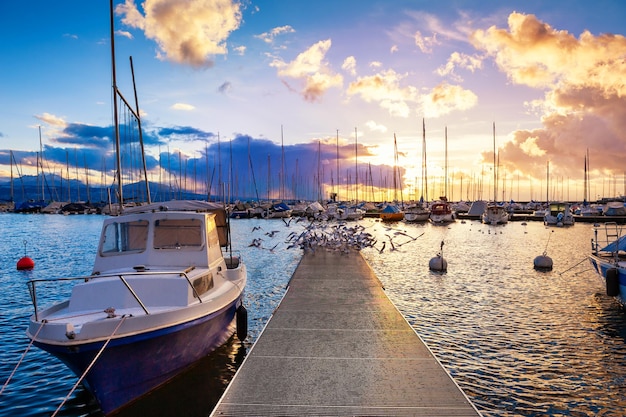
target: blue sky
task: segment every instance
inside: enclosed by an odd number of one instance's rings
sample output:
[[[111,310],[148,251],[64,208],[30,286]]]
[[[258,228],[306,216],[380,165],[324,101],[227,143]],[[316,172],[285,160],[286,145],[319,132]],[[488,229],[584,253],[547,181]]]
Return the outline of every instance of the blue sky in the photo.
[[[308,171],[314,177],[323,164],[324,195],[332,186],[345,185],[344,198],[350,198],[348,184],[354,180],[354,146],[356,129],[360,178],[367,169],[379,187],[389,186],[395,133],[406,195],[420,194],[422,127],[425,118],[429,183],[440,192],[444,171],[444,128],[448,129],[448,177],[457,198],[491,197],[493,149],[492,123],[496,124],[501,199],[543,198],[546,193],[546,164],[550,162],[551,194],[556,199],[582,199],[584,156],[589,148],[593,196],[623,194],[626,123],[626,41],[623,37],[626,5],[619,1],[316,1],[257,1],[201,0],[193,1],[149,0],[140,3],[115,1],[116,53],[119,89],[130,100],[133,96],[128,57],[132,55],[150,165],[157,170],[165,151],[179,160],[214,163],[217,140],[244,153],[238,156],[241,178],[248,177],[247,146],[231,146],[252,142],[257,150],[252,156],[256,176],[266,178],[268,154],[275,170],[280,164],[282,138],[288,156],[284,176],[294,175],[298,159],[299,176]],[[0,2],[1,65],[0,72],[0,177],[9,176],[9,151],[13,151],[23,173],[33,172],[41,127],[46,167],[60,172],[68,156],[87,163],[93,184],[101,179],[102,155],[111,153],[110,128],[112,121],[109,22],[109,1]],[[336,136],[341,150],[337,175]]]

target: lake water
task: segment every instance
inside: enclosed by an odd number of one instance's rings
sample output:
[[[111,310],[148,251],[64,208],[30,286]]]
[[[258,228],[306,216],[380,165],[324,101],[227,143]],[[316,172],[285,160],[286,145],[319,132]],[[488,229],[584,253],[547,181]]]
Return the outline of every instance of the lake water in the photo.
[[[545,228],[541,222],[512,222],[503,226],[485,226],[474,220],[442,226],[398,223],[387,225],[373,219],[364,219],[359,224],[378,239],[375,247],[361,251],[385,287],[387,294],[484,416],[623,416],[626,409],[626,314],[614,300],[604,295],[604,287],[585,261],[593,234],[592,224],[579,223],[570,228]],[[242,346],[235,338],[187,371],[118,415],[207,416],[279,302],[302,254],[299,249],[287,249],[289,234],[302,231],[308,222],[272,220],[241,219],[232,221],[234,249],[240,251],[248,267],[249,278],[245,302],[249,315],[249,337]],[[84,275],[89,274],[103,217],[96,216],[26,215],[2,214],[0,220],[3,242],[0,246],[0,276],[2,312],[0,319],[0,385],[6,381],[29,344],[24,332],[33,309],[25,282],[34,278]],[[0,416],[49,416],[57,409],[77,380],[58,360],[34,347],[28,353],[0,397]],[[102,416],[90,393],[79,387],[56,415],[63,416]],[[429,272],[428,262],[441,249],[449,267],[445,274]],[[553,272],[534,271],[533,259],[545,252],[554,260]],[[16,271],[17,260],[26,254],[37,263],[33,272]],[[39,301],[45,303],[61,299],[69,290],[67,286]],[[261,248],[249,246],[254,238],[263,238]]]

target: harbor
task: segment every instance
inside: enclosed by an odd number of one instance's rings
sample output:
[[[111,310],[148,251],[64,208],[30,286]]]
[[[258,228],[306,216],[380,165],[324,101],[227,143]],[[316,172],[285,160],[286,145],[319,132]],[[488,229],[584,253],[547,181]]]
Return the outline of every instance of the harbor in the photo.
[[[358,251],[346,255],[320,250],[304,255],[290,281],[285,297],[258,339],[212,414],[216,416],[238,416],[245,415],[268,416],[280,415],[373,416],[475,416],[480,415],[462,391],[386,296],[381,284]]]
[[[179,416],[206,416],[212,413],[244,359],[253,354],[267,323],[281,312],[279,306],[304,253],[299,247],[289,249],[289,235],[302,233],[308,226],[316,234],[344,227],[359,228],[377,241],[360,252],[384,289],[385,295],[483,416],[605,415],[620,416],[626,404],[622,380],[626,372],[626,317],[587,261],[594,225],[582,222],[570,227],[546,227],[540,222],[514,222],[501,226],[491,226],[472,220],[445,225],[396,223],[388,224],[368,218],[352,223],[290,222],[288,226],[280,220],[246,219],[232,220],[232,238],[248,267],[249,279],[244,302],[249,314],[249,335],[243,344],[233,337],[221,349],[119,413],[120,417],[142,415]],[[61,275],[88,274],[102,221],[101,216],[59,216],[3,214],[0,219],[7,244],[0,247],[0,282],[3,287],[4,314],[0,320],[1,343],[5,348],[0,354],[0,375],[4,382],[27,347],[26,330],[32,307],[25,280]],[[50,416],[77,380],[63,365],[35,347],[28,352],[14,377],[0,397],[0,415]],[[58,415],[101,417],[101,412],[88,392],[80,385]],[[443,255],[448,261],[447,273],[429,272],[427,261],[438,253],[443,240]],[[546,273],[533,270],[533,259],[545,251],[554,261],[554,269]],[[352,349],[361,351],[371,348],[369,332],[357,331]],[[15,262],[26,253],[36,262],[33,271],[16,271]],[[39,302],[47,305],[63,294],[50,294]],[[339,366],[328,376],[339,380]],[[254,239],[261,239],[260,246],[249,246]],[[406,349],[409,342],[403,339],[399,348]],[[343,349],[346,357],[354,351]]]

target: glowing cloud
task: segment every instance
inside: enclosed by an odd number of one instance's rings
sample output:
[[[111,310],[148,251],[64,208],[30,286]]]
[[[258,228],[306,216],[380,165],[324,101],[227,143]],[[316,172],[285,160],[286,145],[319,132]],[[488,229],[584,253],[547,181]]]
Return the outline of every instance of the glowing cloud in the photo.
[[[449,113],[455,110],[466,110],[475,106],[478,100],[476,95],[471,91],[456,85],[450,85],[446,83],[442,83],[432,89],[430,93],[422,96],[422,106],[425,117],[438,117]]]
[[[231,32],[239,28],[242,16],[239,3],[229,0],[199,0],[184,2],[173,0],[145,0],[142,4],[145,15],[141,14],[133,0],[127,0],[116,7],[116,14],[124,16],[122,22],[129,26],[143,30],[146,37],[155,40],[158,45],[157,58],[196,67],[212,66],[213,63],[209,56],[227,54],[226,41]]]
[[[626,38],[620,35],[604,34],[595,36],[586,30],[577,38],[566,31],[559,31],[540,21],[533,15],[511,13],[508,19],[508,29],[499,29],[493,26],[485,30],[474,31],[471,38],[473,45],[491,57],[512,82],[545,91],[543,101],[536,100],[531,103],[533,108],[544,112],[542,119],[544,128],[530,132],[520,131],[514,133],[515,140],[505,149],[509,154],[503,156],[503,160],[512,160],[522,154],[530,158],[558,158],[554,165],[564,173],[572,174],[572,170],[580,171],[581,160],[591,141],[595,149],[602,149],[610,154],[603,158],[603,166],[621,173],[626,152],[626,84],[623,80],[626,72]]]
[[[357,95],[367,102],[376,102],[393,116],[408,117],[410,114],[409,102],[416,102],[418,94],[417,90],[414,86],[400,87],[400,81],[407,76],[403,75],[397,73],[391,69],[371,76],[364,77],[360,77],[354,82],[349,85],[347,92],[350,96]]]
[[[326,91],[332,87],[340,87],[343,83],[343,77],[339,74],[333,73],[325,59],[325,55],[331,46],[331,39],[327,40],[318,42],[300,54],[292,61],[287,63],[277,58],[273,60],[270,66],[277,68],[280,77],[298,80],[302,86],[300,93],[306,101],[318,101]],[[284,81],[291,90],[293,88],[285,81]]]
[[[34,117],[43,122],[49,125],[56,126],[56,127],[65,128],[68,123],[62,118],[45,112],[41,115],[35,115]]]

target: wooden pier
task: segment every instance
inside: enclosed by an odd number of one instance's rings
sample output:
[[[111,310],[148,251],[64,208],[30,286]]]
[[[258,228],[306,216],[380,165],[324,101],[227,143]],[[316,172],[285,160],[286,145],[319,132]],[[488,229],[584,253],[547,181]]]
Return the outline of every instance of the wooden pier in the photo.
[[[348,255],[328,252],[319,249],[313,254],[304,255],[291,280],[286,294],[213,411],[213,416],[481,416],[478,411],[387,297],[380,282],[360,253],[354,252]]]

